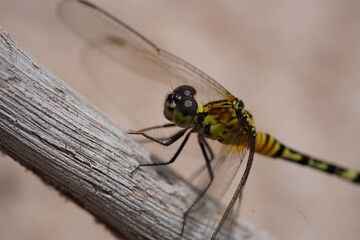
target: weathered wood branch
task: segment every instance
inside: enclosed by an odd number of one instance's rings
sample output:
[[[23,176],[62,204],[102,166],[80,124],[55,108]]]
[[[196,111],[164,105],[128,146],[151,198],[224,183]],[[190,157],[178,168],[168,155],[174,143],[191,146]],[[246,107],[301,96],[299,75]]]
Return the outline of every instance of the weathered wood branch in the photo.
[[[117,235],[127,239],[178,239],[184,211],[189,207],[196,194],[192,188],[175,174],[164,168],[160,170],[144,169],[133,176],[128,174],[139,162],[150,162],[150,154],[120,130],[100,112],[72,89],[58,79],[37,62],[27,53],[0,26],[0,149],[63,194],[91,213]],[[236,226],[237,237],[231,239],[270,239],[267,235],[261,232],[245,221],[239,220]],[[202,235],[192,239],[203,239]]]

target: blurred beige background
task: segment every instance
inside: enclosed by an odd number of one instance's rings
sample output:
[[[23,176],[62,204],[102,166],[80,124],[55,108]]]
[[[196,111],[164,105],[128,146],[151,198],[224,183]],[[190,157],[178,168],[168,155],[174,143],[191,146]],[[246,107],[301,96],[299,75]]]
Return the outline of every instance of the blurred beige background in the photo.
[[[139,1],[108,0],[95,2],[127,23],[161,47],[179,56],[210,75],[242,99],[255,117],[258,129],[268,132],[295,148],[341,165],[360,169],[359,125],[360,117],[360,1],[322,0],[287,1],[283,0],[253,1]],[[316,171],[279,160],[275,161],[261,156],[257,156],[246,188],[241,215],[280,239],[357,239],[360,235],[360,187]],[[33,174],[2,154],[0,164],[0,239],[89,239],[116,239],[101,225],[97,224],[91,216],[42,183]],[[102,99],[87,82],[84,74],[79,69],[79,51],[82,41],[71,34],[59,21],[54,10],[58,1],[38,0],[27,1],[19,0],[0,0],[0,25],[8,31],[41,63],[89,99],[101,105]]]

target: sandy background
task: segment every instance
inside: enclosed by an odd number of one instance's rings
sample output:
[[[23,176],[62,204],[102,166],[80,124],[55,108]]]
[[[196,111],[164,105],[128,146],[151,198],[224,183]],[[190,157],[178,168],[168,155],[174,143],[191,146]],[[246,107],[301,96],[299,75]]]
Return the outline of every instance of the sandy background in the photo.
[[[142,33],[158,45],[191,63],[216,79],[244,101],[255,117],[258,129],[268,132],[297,149],[342,165],[360,169],[359,125],[360,115],[360,1],[320,0],[288,1],[283,0],[253,1],[136,1],[108,0],[96,2],[101,6]],[[274,161],[260,156],[256,156],[242,208],[242,216],[250,220],[280,239],[356,239],[360,234],[360,187],[327,175],[278,160]],[[115,239],[112,235],[94,221],[93,217],[62,197],[57,192],[41,183],[38,178],[4,155],[0,155],[0,239],[16,240],[21,239]],[[79,69],[79,49],[82,42],[71,34],[59,21],[54,9],[58,1],[38,0],[27,1],[19,0],[0,0],[0,25],[8,31],[43,65],[91,100],[101,105],[102,98],[87,84],[85,76]]]

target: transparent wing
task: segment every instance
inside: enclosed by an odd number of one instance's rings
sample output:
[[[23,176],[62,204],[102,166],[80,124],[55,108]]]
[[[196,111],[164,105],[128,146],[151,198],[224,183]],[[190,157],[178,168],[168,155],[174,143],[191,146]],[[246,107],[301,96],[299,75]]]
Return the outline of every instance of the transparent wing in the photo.
[[[176,87],[185,84],[193,86],[197,91],[196,99],[203,104],[216,100],[226,99],[230,100],[235,99],[227,90],[207,75],[184,61],[161,49],[125,24],[101,9],[85,1],[63,1],[59,7],[59,14],[69,26],[86,40],[88,44],[84,61],[88,71],[97,83],[100,89],[104,89],[107,97],[112,99],[123,113],[117,120],[115,115],[111,116],[125,128],[139,129],[164,124],[163,107],[166,94]],[[236,174],[244,158],[248,152],[248,163],[251,162],[253,153],[250,140],[247,135],[240,137],[240,131],[233,136],[239,140],[237,146],[225,146],[216,156],[212,163],[215,177],[214,183],[209,190],[210,196],[216,196],[223,195]],[[208,209],[205,201],[198,205],[191,217],[205,217],[209,220],[209,226],[205,231],[210,237],[214,232],[221,236],[225,234],[220,230],[222,226],[226,226],[229,221],[229,216],[234,203],[233,199],[238,199],[241,194],[245,182],[243,179],[240,183],[240,190],[236,190],[226,209],[221,207]],[[224,211],[223,219],[213,219],[214,211]],[[249,169],[247,167],[243,176],[247,177]],[[185,231],[185,235],[191,235],[191,230]],[[126,122],[122,121],[130,116]],[[159,134],[160,137],[166,134]]]
[[[235,98],[227,90],[207,75],[184,61],[161,49],[131,28],[105,11],[86,1],[65,1],[60,4],[58,11],[65,22],[72,29],[86,39],[89,44],[89,50],[85,58],[86,64],[92,75],[103,89],[105,87],[106,94],[111,97],[121,110],[125,110],[126,115],[132,115],[137,109],[146,110],[150,108],[162,117],[162,111],[165,95],[177,86],[187,84],[192,86],[198,91],[197,98],[200,104],[215,100]],[[158,105],[156,110],[151,106],[143,105],[153,103]],[[140,122],[141,116],[131,116]],[[144,124],[139,127],[146,127]],[[147,126],[152,123],[147,122]]]
[[[186,236],[192,237],[194,233],[198,236],[199,232],[208,239],[237,239],[231,233],[232,222],[237,218],[236,212],[232,214],[236,200],[241,199],[241,195],[249,173],[254,153],[254,143],[250,135],[251,134],[244,133],[241,126],[238,131],[233,133],[233,138],[238,142],[234,145],[230,145],[223,146],[219,152],[215,154],[215,157],[211,164],[214,174],[214,180],[207,192],[207,196],[198,203],[191,212],[185,225],[185,230]],[[205,227],[196,226],[197,219],[207,219],[207,226]],[[247,157],[247,163],[243,173],[238,173],[243,161]],[[237,184],[235,190],[228,191],[230,186],[235,179]],[[206,172],[203,172],[202,180],[209,183],[209,176],[206,176]],[[225,196],[230,196],[228,200],[222,198]],[[217,204],[223,200],[223,205]]]

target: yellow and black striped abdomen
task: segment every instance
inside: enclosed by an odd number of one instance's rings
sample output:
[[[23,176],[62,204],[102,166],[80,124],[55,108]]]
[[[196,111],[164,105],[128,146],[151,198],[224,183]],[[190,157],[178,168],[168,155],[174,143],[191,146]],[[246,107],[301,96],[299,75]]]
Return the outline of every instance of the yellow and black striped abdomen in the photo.
[[[313,158],[289,148],[275,139],[275,138],[266,133],[257,132],[255,147],[255,151],[260,154],[276,158],[281,158],[299,164],[308,166],[327,173],[336,175],[344,179],[360,184],[360,174],[358,171],[341,167]]]

